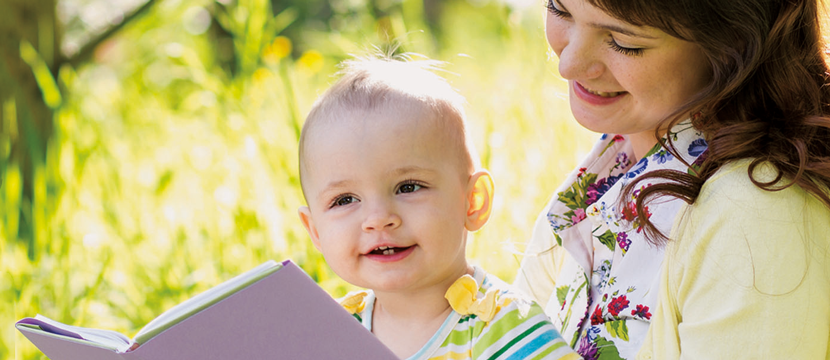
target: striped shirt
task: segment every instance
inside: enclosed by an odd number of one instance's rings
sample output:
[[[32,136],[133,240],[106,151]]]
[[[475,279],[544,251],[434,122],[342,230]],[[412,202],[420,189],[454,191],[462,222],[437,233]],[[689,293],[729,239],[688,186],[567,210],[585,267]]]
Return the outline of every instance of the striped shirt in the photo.
[[[545,314],[540,306],[522,296],[501,280],[476,267],[473,277],[480,286],[476,297],[482,299],[488,290],[496,288],[499,297],[511,300],[503,303],[490,321],[484,321],[475,314],[463,315],[453,310],[438,330],[424,346],[407,360],[464,359],[581,359],[566,343]],[[368,291],[363,309],[354,315],[368,330],[372,331],[372,315],[375,297],[373,292]]]

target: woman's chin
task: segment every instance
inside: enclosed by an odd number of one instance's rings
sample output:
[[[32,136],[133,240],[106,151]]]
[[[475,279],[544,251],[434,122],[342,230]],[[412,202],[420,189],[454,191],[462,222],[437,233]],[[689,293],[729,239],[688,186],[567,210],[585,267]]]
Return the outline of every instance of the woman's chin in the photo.
[[[614,134],[618,133],[613,126],[609,126],[608,123],[612,120],[598,118],[592,115],[582,116],[578,116],[576,112],[574,112],[574,117],[577,123],[584,128],[590,131],[600,134]]]

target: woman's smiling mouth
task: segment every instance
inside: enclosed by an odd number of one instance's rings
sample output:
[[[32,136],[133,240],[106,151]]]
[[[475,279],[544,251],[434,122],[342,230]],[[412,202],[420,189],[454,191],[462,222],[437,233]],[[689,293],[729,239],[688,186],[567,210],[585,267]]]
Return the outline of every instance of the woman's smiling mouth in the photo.
[[[572,81],[572,91],[576,97],[590,104],[597,105],[607,105],[615,102],[623,97],[623,96],[629,93],[625,91],[606,92],[589,89],[576,81]]]
[[[624,92],[604,92],[596,91],[589,89],[586,88],[587,91],[592,94],[607,98],[614,97],[622,94]]]

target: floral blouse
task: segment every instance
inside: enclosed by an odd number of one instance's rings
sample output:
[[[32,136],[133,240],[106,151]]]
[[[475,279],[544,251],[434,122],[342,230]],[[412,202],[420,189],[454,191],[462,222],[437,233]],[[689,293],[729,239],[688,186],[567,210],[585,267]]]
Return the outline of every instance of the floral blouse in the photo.
[[[632,147],[626,137],[619,135],[603,135],[580,167],[572,173],[552,199],[539,221],[547,222],[556,243],[546,246],[556,248],[552,253],[561,255],[552,267],[545,267],[547,274],[539,274],[541,267],[533,263],[543,260],[547,253],[526,257],[516,283],[527,292],[533,295],[535,286],[551,286],[549,298],[537,298],[569,344],[586,359],[634,359],[645,337],[657,299],[664,248],[651,245],[646,241],[640,219],[646,215],[665,235],[669,234],[676,215],[683,204],[682,200],[667,197],[651,202],[645,209],[645,214],[637,214],[635,200],[641,189],[661,180],[648,180],[628,198],[619,202],[624,186],[646,172],[662,169],[688,171],[689,167],[658,144],[638,161],[632,158]],[[690,122],[683,122],[669,132],[672,142],[685,161],[695,167],[704,159],[707,143]],[[551,238],[549,234],[535,234],[527,249],[545,249],[540,244]]]

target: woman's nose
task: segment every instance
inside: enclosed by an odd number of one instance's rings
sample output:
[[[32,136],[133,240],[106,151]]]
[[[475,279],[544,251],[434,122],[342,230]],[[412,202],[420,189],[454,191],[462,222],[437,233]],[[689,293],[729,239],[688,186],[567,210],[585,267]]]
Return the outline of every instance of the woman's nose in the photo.
[[[383,204],[373,207],[369,212],[363,222],[362,227],[365,232],[395,229],[400,226],[402,221],[399,215],[388,205]]]
[[[568,80],[584,80],[597,78],[601,76],[605,68],[600,56],[603,49],[600,46],[600,42],[593,42],[576,29],[569,29],[569,30],[547,35],[552,48],[559,58],[559,63],[558,65],[560,76]]]

